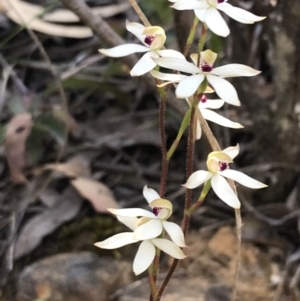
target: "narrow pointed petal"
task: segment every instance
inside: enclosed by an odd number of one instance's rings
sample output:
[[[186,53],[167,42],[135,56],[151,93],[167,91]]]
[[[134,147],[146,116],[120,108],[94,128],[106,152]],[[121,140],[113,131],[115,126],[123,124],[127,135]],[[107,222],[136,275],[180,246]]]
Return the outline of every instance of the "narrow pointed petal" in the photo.
[[[135,231],[137,227],[138,219],[139,218],[133,217],[128,217],[120,216],[116,216],[118,220],[126,226],[133,231]]]
[[[239,200],[237,196],[232,189],[226,180],[221,176],[217,174],[216,174],[212,177],[211,182],[211,184],[214,191],[219,198],[229,206],[236,209],[239,209],[241,205]]]
[[[230,31],[225,21],[217,9],[213,8],[208,8],[205,13],[204,16],[204,21],[210,30],[214,33],[219,36],[226,37],[229,35]]]
[[[253,14],[243,9],[235,7],[227,3],[223,3],[218,5],[218,9],[222,11],[230,17],[235,20],[241,23],[248,24],[252,24],[263,20],[267,17],[261,17]]]
[[[185,60],[177,58],[168,58],[160,57],[162,58],[154,59],[157,64],[162,67],[170,69],[179,71],[193,74],[195,73],[199,73],[200,71],[198,67],[197,67],[193,64]]]
[[[248,176],[241,172],[234,170],[228,170],[230,169],[220,172],[220,174],[237,182],[246,187],[248,187],[254,189],[259,189],[267,187],[268,186]]]
[[[214,89],[218,96],[226,102],[233,105],[238,106],[240,106],[240,101],[238,97],[237,93],[233,85],[226,80],[224,79],[211,74],[206,75],[208,81]]]
[[[163,227],[170,237],[171,239],[177,246],[182,247],[186,247],[184,236],[183,232],[180,226],[172,222],[164,221],[163,222]]]
[[[156,218],[154,214],[151,212],[144,209],[138,208],[131,208],[121,209],[117,209],[109,208],[111,209],[106,209],[110,212],[115,215],[123,216],[128,217],[136,217],[140,216],[141,217],[145,217]]]
[[[202,108],[214,109],[218,109],[221,108],[224,104],[225,103],[224,100],[220,99],[207,99],[205,103],[200,102],[199,107],[199,108],[203,109]]]
[[[183,252],[174,242],[165,239],[155,238],[157,239],[152,239],[151,241],[155,246],[161,250],[174,258],[179,259],[183,259],[187,257]]]
[[[235,77],[244,76],[248,77],[255,76],[261,73],[261,71],[257,70],[245,65],[241,64],[229,64],[223,66],[214,68],[211,74],[217,75],[225,78],[228,77]]]
[[[207,9],[198,10],[200,9],[195,9],[194,12],[196,16],[200,21],[204,23],[204,18],[206,10]]]
[[[103,249],[114,249],[122,247],[122,246],[134,243],[135,243],[139,240],[134,239],[133,236],[133,232],[127,232],[123,233],[117,234],[101,242],[98,242],[94,244],[96,246]]]
[[[238,144],[235,146],[229,147],[223,150],[221,151],[226,154],[233,160],[239,153],[240,149],[239,144]]]
[[[146,200],[147,200],[148,204],[149,204],[155,200],[158,199],[160,199],[160,195],[153,189],[147,187],[149,186],[145,185],[143,189],[143,195]]]
[[[143,44],[145,44],[144,39],[145,41],[145,35],[142,35],[142,33],[145,29],[146,27],[143,25],[139,23],[135,22],[129,22],[127,19],[126,22],[126,29],[139,39]],[[149,50],[149,47],[148,48]]]
[[[199,170],[199,171],[194,172],[188,179],[186,183],[181,186],[185,186],[183,187],[190,189],[193,189],[201,185],[207,181],[212,177],[212,173],[203,170]]]
[[[130,72],[131,76],[139,76],[143,75],[148,72],[155,68],[156,64],[152,58],[150,52],[149,52],[145,54],[141,57],[141,58],[135,65]]]
[[[202,114],[205,119],[213,122],[222,126],[232,128],[236,128],[236,129],[240,128],[244,128],[244,126],[239,123],[235,122],[232,121],[224,117],[219,114],[208,109],[201,109]]]
[[[179,82],[186,78],[187,78],[187,76],[180,74],[163,73],[155,70],[151,70],[150,72],[152,76],[156,78],[164,81],[173,82]]]
[[[140,245],[134,260],[133,265],[133,271],[135,275],[138,275],[146,271],[153,261],[155,256],[155,246],[149,241],[143,241]]]
[[[188,77],[181,81],[178,85],[175,92],[177,97],[180,98],[187,98],[191,96],[196,92],[200,85],[203,81],[205,77],[205,75],[203,74],[197,74]]]
[[[170,57],[177,58],[185,60],[185,56],[181,53],[179,51],[168,49],[164,49],[162,50],[157,50],[156,52],[162,57],[168,57],[166,58]]]
[[[122,57],[135,53],[140,53],[150,51],[148,50],[150,49],[145,46],[137,44],[123,44],[125,45],[121,45],[108,49],[99,49],[99,52],[107,56],[112,57]]]
[[[134,232],[134,239],[140,240],[144,240],[151,239],[157,237],[162,233],[163,229],[162,223],[161,220],[155,219],[153,219],[148,222],[138,227]]]
[[[205,9],[209,7],[208,3],[205,1],[192,0],[186,1],[188,0],[181,0],[177,1],[169,1],[171,2],[176,2],[170,7],[173,8],[177,10],[182,10],[199,9]]]

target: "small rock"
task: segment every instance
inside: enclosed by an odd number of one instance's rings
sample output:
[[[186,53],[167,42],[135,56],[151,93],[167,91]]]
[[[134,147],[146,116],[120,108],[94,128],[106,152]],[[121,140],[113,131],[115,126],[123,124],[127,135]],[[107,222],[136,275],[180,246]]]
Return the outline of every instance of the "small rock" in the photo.
[[[17,301],[30,301],[38,299],[56,301],[81,301],[85,300],[92,301],[106,301],[111,293],[130,282],[132,277],[131,266],[128,262],[117,261],[111,258],[100,258],[95,254],[88,252],[70,253],[56,255],[39,261],[25,268],[21,274],[18,284]]]

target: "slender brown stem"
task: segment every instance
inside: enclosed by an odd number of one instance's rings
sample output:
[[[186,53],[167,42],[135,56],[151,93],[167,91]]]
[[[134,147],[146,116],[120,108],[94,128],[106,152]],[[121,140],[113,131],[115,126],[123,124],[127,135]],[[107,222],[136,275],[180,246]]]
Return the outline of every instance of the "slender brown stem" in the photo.
[[[144,14],[139,6],[135,0],[128,0],[131,5],[139,17],[140,19],[143,23],[145,27],[150,27],[151,25],[147,18]]]
[[[166,187],[168,173],[169,161],[167,155],[166,135],[165,130],[165,118],[166,102],[168,90],[168,86],[164,91],[160,93],[161,97],[159,109],[159,128],[161,144],[162,158],[162,166],[161,170],[160,187],[159,191],[160,197],[164,198]]]
[[[191,114],[189,127],[188,146],[187,152],[186,173],[187,178],[192,174],[193,170],[193,162],[195,142],[195,131],[196,111],[200,98],[197,97],[193,102],[191,110]],[[161,298],[173,274],[176,269],[179,262],[178,258],[174,260],[167,274],[167,275],[159,289],[155,301],[159,301]],[[186,190],[185,205],[185,211],[190,207],[192,195],[192,191],[188,189]],[[185,235],[187,233],[190,217],[186,214],[184,214],[182,225],[182,229]]]

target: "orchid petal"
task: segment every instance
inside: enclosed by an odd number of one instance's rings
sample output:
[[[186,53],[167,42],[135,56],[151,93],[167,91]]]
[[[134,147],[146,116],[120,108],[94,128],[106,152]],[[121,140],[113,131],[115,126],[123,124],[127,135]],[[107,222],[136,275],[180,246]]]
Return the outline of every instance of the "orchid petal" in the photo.
[[[221,99],[228,103],[236,106],[240,106],[240,101],[238,97],[237,93],[233,85],[226,80],[224,79],[211,74],[207,74],[206,76],[208,81],[214,89],[215,91]]]
[[[126,245],[138,242],[138,240],[134,239],[133,234],[133,232],[123,232],[125,233],[120,233],[113,236],[103,241],[95,243],[94,245],[100,248],[105,249],[115,249],[123,246]]]
[[[201,10],[197,9],[197,11],[195,8],[194,12],[196,16],[200,21],[204,23],[204,18],[206,10],[207,9],[203,9]]]
[[[163,73],[155,70],[151,70],[150,72],[152,76],[156,78],[164,81],[175,82],[179,82],[188,77],[185,75],[179,74]]]
[[[199,140],[201,138],[202,134],[202,128],[199,120],[197,117],[196,124],[196,140]]]
[[[182,186],[186,187],[184,188],[193,189],[201,185],[210,179],[213,175],[213,174],[207,171],[201,170],[200,170],[191,174],[186,183],[182,185]]]
[[[229,35],[230,31],[225,21],[217,9],[213,8],[208,8],[205,13],[204,16],[204,21],[210,30],[214,33],[219,36],[225,37]]]
[[[126,29],[139,39],[142,43],[146,45],[144,41],[145,39],[145,35],[142,34],[146,27],[143,25],[139,23],[135,22],[129,22],[127,19],[126,22]],[[149,45],[148,48],[149,50]]]
[[[157,239],[152,239],[151,241],[155,246],[161,250],[174,258],[179,259],[183,259],[187,257],[182,251],[174,242],[165,239],[155,238]]]
[[[162,223],[160,220],[156,219],[153,219],[147,222],[148,223],[143,224],[137,228],[134,232],[134,239],[140,240],[144,240],[151,239],[157,237],[162,233],[163,229]]]
[[[150,266],[154,259],[155,255],[155,248],[151,241],[143,241],[140,245],[134,260],[133,265],[133,271],[135,275],[138,275],[142,273]]]
[[[160,57],[162,58],[154,59],[157,64],[162,67],[179,71],[193,74],[195,73],[199,73],[200,69],[193,64],[185,60],[177,58],[168,58]]]
[[[107,56],[112,57],[122,57],[135,53],[140,53],[149,51],[149,48],[146,47],[142,45],[136,44],[124,44],[108,49],[99,49],[99,52]]]
[[[208,109],[201,109],[202,114],[205,119],[213,122],[220,125],[226,127],[239,129],[237,128],[243,128],[244,126],[239,123],[235,122],[232,121],[224,117],[219,114]]]
[[[170,237],[171,239],[177,246],[182,247],[186,247],[184,236],[183,232],[180,226],[172,222],[164,221],[163,222],[163,227]]]
[[[173,8],[177,10],[182,10],[199,9],[205,9],[209,7],[208,3],[205,1],[192,0],[186,1],[188,0],[180,0],[176,2],[175,1],[171,1],[169,2],[174,2],[176,3],[172,5],[171,8]]]
[[[187,98],[191,96],[196,92],[200,85],[203,81],[205,77],[205,75],[203,74],[195,74],[197,75],[192,75],[186,78],[179,83],[176,89],[176,96],[179,98]]]
[[[199,108],[201,109],[205,108],[204,109],[208,108],[209,109],[217,109],[221,108],[224,104],[225,103],[224,100],[220,99],[208,99],[204,102],[200,102],[199,104]]]
[[[217,75],[225,78],[228,77],[235,77],[244,76],[249,77],[258,75],[262,71],[256,70],[248,66],[241,64],[229,64],[223,66],[214,68],[211,72],[211,74]]]
[[[267,17],[261,17],[253,14],[243,9],[235,7],[227,3],[222,3],[218,5],[218,9],[222,11],[230,17],[235,20],[241,23],[248,24],[252,24],[263,20]]]
[[[145,217],[156,218],[154,214],[151,212],[144,209],[138,208],[133,208],[117,209],[109,208],[108,211],[115,215],[123,216],[128,217],[136,217],[140,216],[141,217]]]
[[[229,147],[223,150],[221,151],[226,154],[233,160],[239,153],[240,149],[239,144],[238,144],[235,146]]]
[[[140,76],[150,71],[154,68],[155,68],[156,64],[152,58],[150,52],[149,52],[145,54],[144,54],[139,61],[138,61],[130,72],[131,76]]]
[[[214,191],[219,198],[229,206],[235,208],[235,209],[239,209],[241,205],[239,200],[237,196],[232,189],[226,180],[221,176],[217,174],[216,174],[212,177],[211,182],[211,184]]]
[[[230,179],[234,180],[234,181],[239,183],[244,186],[247,187],[254,189],[259,189],[267,187],[268,186],[248,176],[241,172],[235,170],[231,170],[229,169],[221,172],[219,172],[219,174]]]
[[[143,195],[146,200],[147,200],[148,204],[149,204],[153,201],[157,199],[160,199],[160,195],[153,189],[152,188],[148,188],[148,187],[146,184],[143,189]]]
[[[118,220],[126,226],[133,231],[135,231],[137,227],[138,219],[139,218],[133,217],[117,216],[116,216]]]
[[[164,49],[162,50],[157,50],[156,52],[162,57],[170,57],[177,58],[185,60],[185,56],[181,53],[179,51],[168,49]]]

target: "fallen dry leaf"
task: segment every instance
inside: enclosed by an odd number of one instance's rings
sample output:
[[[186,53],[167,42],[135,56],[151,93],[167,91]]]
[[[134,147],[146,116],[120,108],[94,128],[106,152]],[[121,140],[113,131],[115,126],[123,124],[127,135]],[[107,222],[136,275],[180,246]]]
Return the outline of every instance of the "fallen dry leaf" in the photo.
[[[45,209],[42,213],[35,216],[30,219],[22,228],[15,245],[15,251],[14,258],[17,259],[23,256],[28,254],[38,246],[42,241],[45,236],[50,234],[60,226],[60,225],[73,219],[79,212],[83,202],[81,198],[77,194],[75,190],[71,186],[65,190],[65,191],[57,200],[53,207]]]
[[[106,212],[107,208],[120,208],[116,201],[112,193],[109,188],[105,185],[99,182],[90,179],[79,177],[71,181],[73,186],[79,193],[83,197],[90,201],[97,212]]]
[[[27,113],[24,113],[17,115],[11,119],[7,126],[4,144],[5,155],[7,159],[11,175],[12,181],[15,183],[26,183],[27,181],[23,172],[23,169],[26,163],[25,155],[26,149],[26,141],[31,132],[33,124],[31,115]]]

